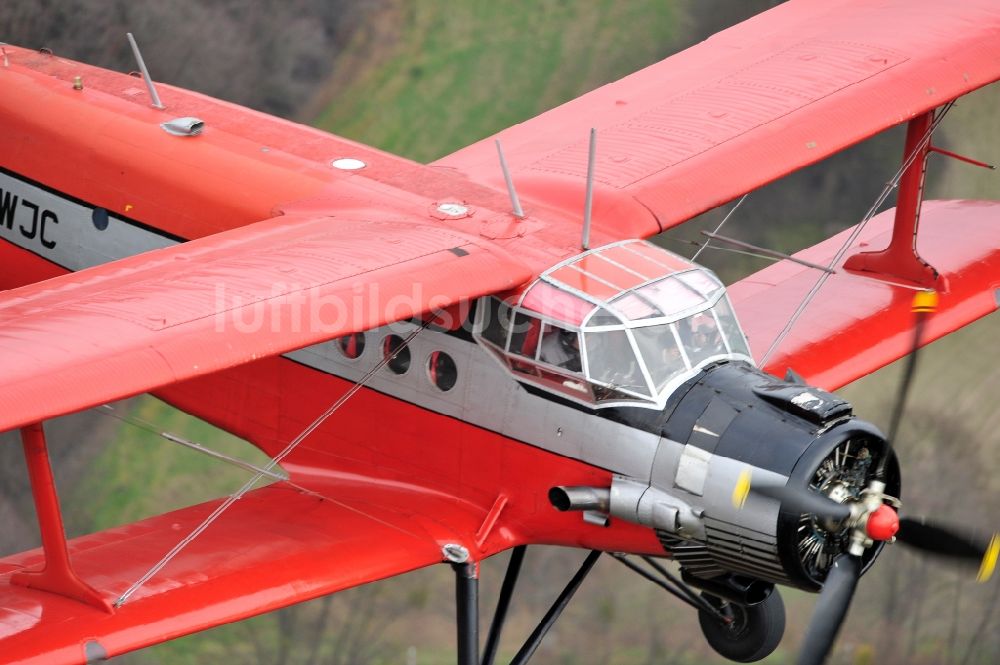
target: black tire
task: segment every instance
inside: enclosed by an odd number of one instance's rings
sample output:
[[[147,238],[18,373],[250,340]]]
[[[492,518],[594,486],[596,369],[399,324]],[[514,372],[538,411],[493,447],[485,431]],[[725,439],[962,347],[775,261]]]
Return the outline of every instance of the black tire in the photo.
[[[752,606],[745,606],[727,602],[705,592],[700,595],[734,621],[725,624],[716,616],[703,609],[699,609],[699,622],[704,635],[710,646],[722,656],[732,661],[749,663],[760,660],[771,654],[781,641],[785,627],[785,608],[778,592],[775,588],[764,601]]]

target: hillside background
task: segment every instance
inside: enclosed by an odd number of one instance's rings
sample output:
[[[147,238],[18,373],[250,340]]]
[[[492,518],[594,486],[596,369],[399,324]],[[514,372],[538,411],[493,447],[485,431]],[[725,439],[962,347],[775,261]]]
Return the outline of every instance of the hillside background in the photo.
[[[292,0],[286,3],[221,1],[19,0],[0,6],[0,41],[47,48],[60,55],[126,71],[134,68],[123,33],[135,32],[154,78],[275,113],[426,162],[642,67],[774,4],[755,0],[551,0],[513,3],[382,0]],[[444,664],[454,662],[452,576],[440,566],[117,658],[118,663]],[[998,319],[994,315],[932,346],[924,354],[900,442],[908,511],[961,519],[981,529],[996,529],[1000,492],[998,468],[1000,372],[997,368]],[[976,586],[973,574],[891,547],[863,582],[832,663],[993,663],[1000,648],[1000,582]],[[172,445],[140,427],[95,412],[60,420],[51,427],[51,448],[71,534],[84,533],[230,492],[241,484],[244,473]],[[724,663],[705,646],[692,611],[606,557],[597,567],[535,658],[538,663]],[[895,130],[753,194],[725,228],[728,235],[792,252],[857,222],[899,164],[903,134]],[[538,547],[530,551],[501,654],[509,659],[581,560],[582,552]],[[0,555],[38,545],[38,537],[19,445],[10,435],[0,435]],[[935,140],[944,147],[992,162],[1000,161],[996,87],[962,99]],[[147,397],[116,405],[115,415],[144,422],[252,460],[256,450]],[[933,198],[1000,198],[997,174],[933,157],[928,185]],[[891,366],[844,389],[861,415],[885,427],[899,371]],[[811,611],[813,597],[783,590],[789,617],[785,642],[766,662],[791,663]],[[707,252],[701,256],[729,282],[764,265],[747,257]],[[657,242],[688,255],[698,229],[717,222],[724,211],[714,211]],[[483,564],[483,623],[487,626],[507,556]]]

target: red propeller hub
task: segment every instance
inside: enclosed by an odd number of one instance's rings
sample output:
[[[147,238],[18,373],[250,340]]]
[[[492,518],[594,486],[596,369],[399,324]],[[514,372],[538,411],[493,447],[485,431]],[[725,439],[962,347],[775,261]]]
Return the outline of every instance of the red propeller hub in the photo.
[[[893,537],[899,529],[899,519],[896,511],[887,505],[884,504],[869,516],[866,527],[867,534],[872,539],[876,541],[886,541]]]

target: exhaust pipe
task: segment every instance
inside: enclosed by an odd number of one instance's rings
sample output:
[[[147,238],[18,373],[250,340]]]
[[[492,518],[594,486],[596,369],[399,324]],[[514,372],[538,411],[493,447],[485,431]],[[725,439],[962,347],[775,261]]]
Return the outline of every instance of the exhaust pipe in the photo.
[[[744,606],[750,606],[755,605],[767,599],[773,590],[774,584],[753,578],[730,574],[710,579],[706,579],[694,576],[682,570],[682,580],[690,586],[698,588],[715,597]]]
[[[549,490],[548,497],[552,505],[559,511],[596,511],[604,513],[610,513],[610,489],[584,486],[556,486]]]

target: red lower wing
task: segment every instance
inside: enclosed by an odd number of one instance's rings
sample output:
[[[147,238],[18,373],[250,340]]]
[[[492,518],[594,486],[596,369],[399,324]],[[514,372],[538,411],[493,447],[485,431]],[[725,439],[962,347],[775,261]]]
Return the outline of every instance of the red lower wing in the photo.
[[[0,652],[5,663],[83,663],[97,656],[112,656],[220,624],[235,621],[315,597],[440,562],[443,542],[470,542],[483,517],[479,509],[452,498],[410,488],[365,486],[364,500],[326,498],[326,491],[342,496],[350,483],[328,484],[316,495],[278,484],[245,495],[112,615],[55,594],[9,584],[6,578],[20,569],[37,567],[44,560],[39,550],[0,560]],[[69,547],[78,574],[112,602],[216,508],[220,501],[213,501],[74,540]],[[452,529],[412,518],[415,513],[438,514],[444,506]]]
[[[791,367],[811,384],[833,390],[874,371],[910,352],[915,319],[910,307],[915,290],[844,272],[837,264],[838,274],[829,278],[765,364],[767,370],[781,377]],[[939,271],[945,286],[939,290],[939,306],[928,320],[922,343],[929,343],[996,310],[1000,272],[1000,203],[988,201],[930,201],[923,203],[917,245],[921,256]],[[730,286],[730,294],[756,359],[760,360],[821,276],[818,271],[784,260]],[[874,217],[845,256],[888,246],[894,210]],[[794,256],[827,266],[854,229],[850,229]]]

